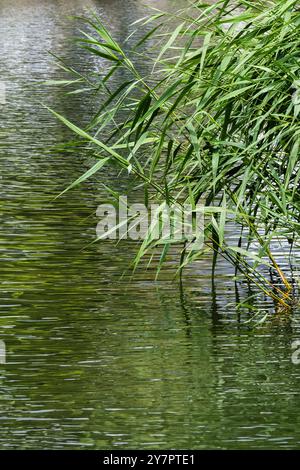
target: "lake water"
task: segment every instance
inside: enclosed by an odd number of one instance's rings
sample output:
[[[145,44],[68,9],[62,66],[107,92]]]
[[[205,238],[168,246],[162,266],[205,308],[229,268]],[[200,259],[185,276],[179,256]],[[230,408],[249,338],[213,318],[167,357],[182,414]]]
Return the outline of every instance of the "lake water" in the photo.
[[[64,77],[48,50],[61,57],[84,73],[90,70],[102,72],[105,65],[84,54],[72,40],[81,25],[69,16],[84,14],[96,9],[122,44],[131,32],[130,24],[146,13],[141,0],[98,0],[0,0],[0,79],[6,89],[6,104],[0,104],[0,189],[1,193],[0,260],[0,340],[6,344],[6,364],[0,364],[0,449],[134,449],[206,449],[263,448],[296,449],[300,447],[300,366],[291,362],[291,343],[300,338],[299,311],[292,317],[275,315],[262,325],[247,323],[247,313],[238,316],[233,304],[248,293],[248,286],[235,288],[230,268],[221,266],[213,286],[210,277],[210,260],[205,260],[189,269],[181,286],[174,278],[176,267],[175,260],[169,262],[158,281],[154,281],[155,269],[140,270],[133,276],[126,270],[136,251],[135,242],[125,241],[116,246],[112,241],[89,245],[95,238],[97,204],[109,200],[102,183],[130,192],[130,181],[115,168],[111,168],[55,201],[54,197],[91,165],[91,159],[81,147],[62,148],[71,138],[71,133],[40,104],[45,103],[81,125],[89,118],[89,95],[68,95],[58,86],[46,87],[42,81]],[[148,1],[149,4],[171,9],[178,8],[180,1]],[[259,299],[263,314],[273,309],[267,300]],[[151,66],[141,60],[140,67],[151,70]]]

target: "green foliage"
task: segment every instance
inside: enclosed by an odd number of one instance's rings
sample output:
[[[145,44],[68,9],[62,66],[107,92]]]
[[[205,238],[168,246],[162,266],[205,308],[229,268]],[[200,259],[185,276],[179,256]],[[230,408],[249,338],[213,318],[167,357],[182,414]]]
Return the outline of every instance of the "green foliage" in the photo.
[[[299,155],[300,133],[300,12],[297,0],[241,1],[222,0],[210,5],[197,1],[182,11],[171,14],[156,12],[151,19],[153,27],[137,44],[129,58],[98,19],[87,21],[92,32],[81,39],[82,47],[112,63],[108,73],[97,86],[108,96],[85,132],[60,117],[73,131],[97,147],[110,160],[116,160],[121,167],[135,175],[149,189],[151,199],[171,202],[180,208],[187,202],[195,204],[202,201],[206,215],[205,244],[215,252],[213,263],[214,268],[220,255],[226,258],[247,278],[286,308],[291,302],[291,286],[272,254],[272,244],[276,240],[297,242],[299,231],[299,184],[300,172]],[[139,48],[150,38],[156,38],[161,42],[154,65],[155,77],[143,77],[134,64]],[[125,69],[130,78],[114,91],[109,89],[111,77],[120,69]],[[281,286],[273,285],[259,268],[266,263],[280,278]],[[150,234],[137,255],[137,261],[159,243]],[[226,226],[233,223],[240,234],[238,245],[233,245],[226,235]],[[200,257],[201,253],[187,254],[183,245],[180,270],[189,262]],[[159,270],[168,250],[168,241],[160,240],[159,244],[164,244]],[[161,30],[161,24],[168,25],[172,25],[170,34]],[[99,140],[100,131],[105,137],[105,142]]]

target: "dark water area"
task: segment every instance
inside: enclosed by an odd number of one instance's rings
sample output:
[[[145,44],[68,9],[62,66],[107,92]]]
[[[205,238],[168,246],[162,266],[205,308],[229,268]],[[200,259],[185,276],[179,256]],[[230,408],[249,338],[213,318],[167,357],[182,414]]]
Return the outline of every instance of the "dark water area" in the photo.
[[[92,105],[90,95],[67,95],[60,86],[44,86],[42,81],[64,79],[64,74],[48,51],[60,56],[83,73],[90,71],[104,72],[105,64],[85,54],[73,41],[81,25],[69,16],[87,14],[92,9],[98,12],[120,42],[124,43],[131,31],[130,24],[145,15],[145,8],[139,0],[46,0],[0,0],[0,79],[6,88],[6,104],[0,104],[0,188],[1,194],[0,257],[0,340],[6,343],[6,364],[0,364],[0,449],[7,449],[169,449],[265,449],[298,449],[300,445],[300,366],[291,362],[292,342],[300,338],[299,311],[292,317],[274,315],[269,301],[260,297],[261,314],[270,311],[270,319],[261,325],[253,325],[247,313],[237,314],[233,304],[247,295],[249,286],[236,287],[232,280],[233,272],[225,265],[221,265],[213,286],[209,258],[189,268],[181,286],[174,278],[177,263],[171,259],[156,282],[155,267],[146,270],[140,269],[133,277],[127,269],[138,247],[133,241],[91,243],[95,238],[97,205],[110,199],[102,184],[111,185],[126,193],[131,183],[112,166],[57,200],[52,199],[91,166],[91,158],[83,148],[58,148],[71,138],[71,133],[41,105],[47,104],[76,123],[86,122]],[[157,7],[173,9],[180,6],[179,0],[148,1]],[[141,60],[144,74],[152,67]]]

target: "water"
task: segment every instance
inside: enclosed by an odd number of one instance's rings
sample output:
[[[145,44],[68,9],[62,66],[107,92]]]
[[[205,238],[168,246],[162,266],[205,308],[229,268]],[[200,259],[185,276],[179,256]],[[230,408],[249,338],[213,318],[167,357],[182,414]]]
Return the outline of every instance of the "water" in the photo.
[[[287,316],[273,319],[255,328],[244,312],[240,318],[231,304],[248,293],[246,287],[235,290],[228,267],[221,266],[213,290],[208,259],[189,270],[181,287],[173,278],[176,261],[170,260],[158,282],[154,282],[154,269],[140,271],[131,279],[129,272],[122,277],[136,250],[135,243],[128,241],[116,246],[108,241],[84,248],[95,238],[96,221],[94,214],[98,204],[109,199],[100,183],[115,185],[125,191],[129,186],[128,180],[113,167],[54,202],[54,197],[91,165],[90,158],[82,148],[61,150],[56,147],[70,139],[72,135],[39,104],[44,102],[79,124],[88,119],[89,97],[67,96],[58,86],[44,87],[41,81],[62,78],[62,73],[47,51],[55,52],[84,72],[92,68],[102,73],[104,64],[92,62],[71,40],[80,25],[67,16],[86,12],[91,7],[98,10],[122,43],[130,32],[129,24],[144,14],[142,1],[0,0],[0,28],[1,36],[0,67],[1,81],[6,83],[7,104],[0,106],[1,208],[0,247],[1,253],[0,340],[5,341],[7,350],[6,365],[0,365],[0,394],[1,404],[0,449],[83,449],[137,448],[148,449],[267,448],[298,449],[300,442],[300,367],[291,362],[291,343],[300,336],[298,323]],[[173,9],[179,1],[158,1],[150,3]],[[260,304],[266,311],[270,306],[267,300],[261,299]]]

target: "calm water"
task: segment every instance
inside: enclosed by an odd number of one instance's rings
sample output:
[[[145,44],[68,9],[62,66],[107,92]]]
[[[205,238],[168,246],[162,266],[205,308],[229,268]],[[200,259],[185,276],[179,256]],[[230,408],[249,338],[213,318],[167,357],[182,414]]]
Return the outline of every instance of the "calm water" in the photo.
[[[130,272],[121,277],[137,249],[133,242],[125,242],[117,246],[108,242],[99,243],[84,249],[95,237],[96,220],[94,216],[98,203],[108,200],[101,183],[128,190],[130,183],[113,168],[53,202],[54,197],[91,165],[91,159],[82,149],[62,150],[58,146],[69,140],[72,135],[39,104],[45,102],[74,121],[82,123],[88,118],[89,97],[65,96],[63,89],[41,85],[43,80],[60,78],[62,73],[47,51],[51,51],[61,56],[84,72],[91,69],[103,73],[105,65],[85,56],[71,41],[80,25],[67,17],[96,9],[112,28],[116,37],[123,43],[130,32],[129,24],[145,14],[140,0],[52,0],[0,0],[0,76],[7,89],[7,104],[0,105],[1,207],[0,246],[1,253],[0,340],[5,341],[7,349],[7,363],[0,366],[0,398],[1,402],[0,449],[161,448],[191,449],[214,448],[276,448],[295,449],[300,447],[300,367],[291,363],[291,342],[300,337],[300,328],[296,318],[273,319],[256,328],[247,321],[247,312],[238,317],[231,304],[247,294],[246,288],[235,289],[228,266],[221,267],[213,290],[210,278],[209,259],[189,270],[181,288],[174,279],[175,259],[170,261],[158,282],[154,282],[154,269],[140,271],[131,279]],[[180,1],[150,1],[173,9]],[[261,299],[260,306],[269,309],[268,301]]]

